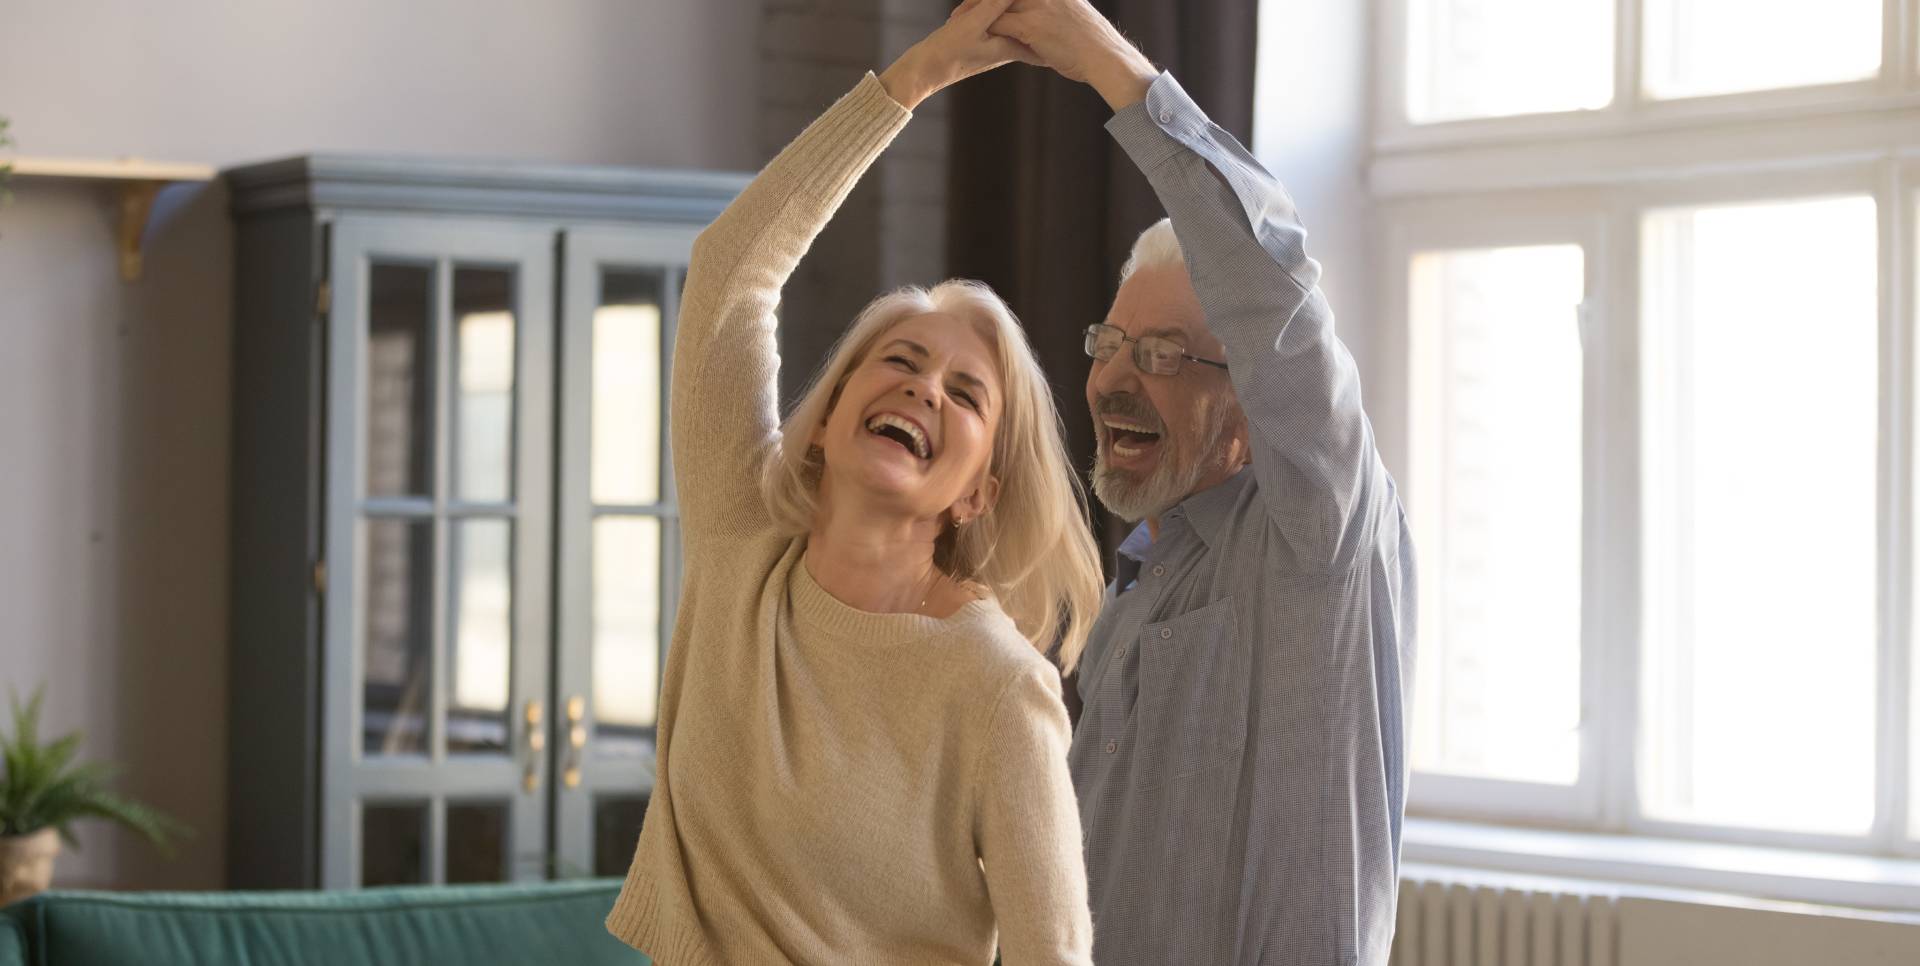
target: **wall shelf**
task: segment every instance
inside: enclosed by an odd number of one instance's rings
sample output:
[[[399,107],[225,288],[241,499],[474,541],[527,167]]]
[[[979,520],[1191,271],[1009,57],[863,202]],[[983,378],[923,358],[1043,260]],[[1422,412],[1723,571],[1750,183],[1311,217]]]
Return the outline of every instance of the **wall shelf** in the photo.
[[[101,180],[115,183],[118,189],[120,220],[117,242],[121,278],[125,281],[138,281],[142,272],[142,242],[156,195],[164,185],[176,182],[209,182],[218,175],[213,165],[170,162],[156,162],[133,158],[109,160],[19,157],[10,160],[13,176],[26,177]]]

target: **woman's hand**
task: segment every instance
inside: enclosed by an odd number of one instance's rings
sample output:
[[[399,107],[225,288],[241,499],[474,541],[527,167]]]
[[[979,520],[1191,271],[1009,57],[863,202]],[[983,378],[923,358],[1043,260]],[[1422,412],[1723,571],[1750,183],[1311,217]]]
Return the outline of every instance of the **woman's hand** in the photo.
[[[1028,60],[1051,68],[1068,79],[1089,84],[1096,89],[1115,111],[1140,101],[1158,75],[1151,62],[1087,0],[1018,0],[990,29],[997,35],[1016,40],[1038,60]]]
[[[1013,0],[967,0],[951,13],[947,22],[910,48],[880,75],[881,84],[896,101],[910,110],[930,95],[956,82],[1016,60],[1033,63],[1038,59],[1018,41],[988,33],[989,28],[1011,4]]]

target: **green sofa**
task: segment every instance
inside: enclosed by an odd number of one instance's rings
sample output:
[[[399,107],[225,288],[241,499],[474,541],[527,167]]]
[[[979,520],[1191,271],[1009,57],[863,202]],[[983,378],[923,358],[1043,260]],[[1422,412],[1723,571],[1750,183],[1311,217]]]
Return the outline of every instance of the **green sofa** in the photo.
[[[53,891],[0,909],[0,966],[440,966],[503,966],[527,964],[566,966],[650,966],[648,959],[609,935],[602,925],[621,884],[619,879],[592,879],[521,885],[386,888],[331,892],[132,893]]]

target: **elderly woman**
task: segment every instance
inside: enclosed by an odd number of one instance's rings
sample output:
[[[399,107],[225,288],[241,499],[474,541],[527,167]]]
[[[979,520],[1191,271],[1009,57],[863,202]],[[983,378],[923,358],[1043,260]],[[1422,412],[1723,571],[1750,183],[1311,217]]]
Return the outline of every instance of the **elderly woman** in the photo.
[[[672,427],[685,537],[685,588],[664,679],[656,792],[608,929],[664,966],[779,963],[990,964],[997,941],[1009,966],[1092,962],[1079,821],[1065,757],[1071,737],[1055,671],[1042,653],[1056,642],[1070,667],[1099,605],[1099,567],[1049,388],[1010,310],[984,285],[957,281],[880,296],[854,321],[785,425],[776,423],[775,309],[781,287],[841,201],[929,93],[1019,56],[1022,48],[986,33],[1008,0],[974,0],[877,78],[869,75],[778,155],[694,245],[673,361]]]

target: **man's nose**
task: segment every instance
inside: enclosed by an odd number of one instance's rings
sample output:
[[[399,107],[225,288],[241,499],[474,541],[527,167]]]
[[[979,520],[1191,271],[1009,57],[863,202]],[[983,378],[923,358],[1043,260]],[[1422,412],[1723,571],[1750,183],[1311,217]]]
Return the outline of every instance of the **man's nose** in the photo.
[[[1140,384],[1139,372],[1127,347],[1123,345],[1111,358],[1102,363],[1097,362],[1090,376],[1090,382],[1097,394],[1103,395],[1118,391],[1137,392]]]

